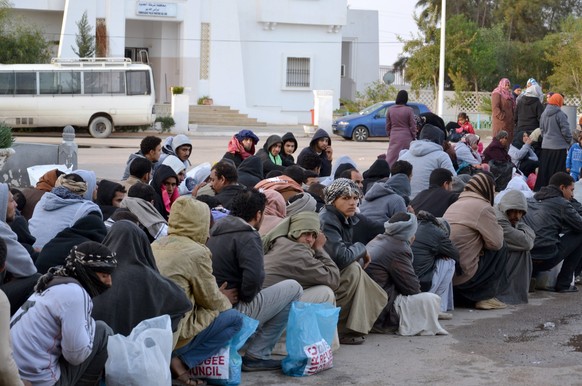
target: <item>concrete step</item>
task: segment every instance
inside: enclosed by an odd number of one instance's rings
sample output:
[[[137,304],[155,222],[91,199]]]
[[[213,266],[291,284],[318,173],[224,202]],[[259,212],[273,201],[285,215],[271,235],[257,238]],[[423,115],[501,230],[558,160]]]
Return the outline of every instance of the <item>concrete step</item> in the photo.
[[[201,125],[233,126],[266,126],[266,123],[260,122],[254,118],[250,118],[245,114],[241,114],[238,110],[234,110],[227,106],[219,106],[191,105],[189,109],[190,118],[188,122]]]

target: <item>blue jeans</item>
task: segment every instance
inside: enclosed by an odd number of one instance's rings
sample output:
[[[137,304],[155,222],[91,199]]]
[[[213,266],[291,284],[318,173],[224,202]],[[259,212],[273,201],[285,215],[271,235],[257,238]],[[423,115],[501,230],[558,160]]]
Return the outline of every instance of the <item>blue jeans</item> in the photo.
[[[218,352],[221,348],[225,347],[232,338],[242,327],[242,316],[236,309],[231,309],[220,313],[209,326],[198,334],[186,345],[174,351],[174,355],[180,358],[185,365],[190,369]]]

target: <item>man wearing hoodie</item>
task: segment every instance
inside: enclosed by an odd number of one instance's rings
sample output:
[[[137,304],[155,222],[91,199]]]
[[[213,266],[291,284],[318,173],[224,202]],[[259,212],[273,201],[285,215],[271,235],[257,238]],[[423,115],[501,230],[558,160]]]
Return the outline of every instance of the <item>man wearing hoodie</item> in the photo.
[[[152,243],[152,251],[160,273],[183,289],[194,308],[185,315],[178,328],[178,344],[171,362],[171,368],[178,379],[185,384],[193,384],[188,371],[223,348],[240,329],[242,325],[242,315],[231,306],[238,302],[238,292],[232,289],[226,290],[226,282],[219,287],[212,273],[212,254],[205,244],[208,238],[210,226],[210,210],[207,204],[200,202],[189,196],[184,196],[175,201],[169,220],[168,235]]]
[[[92,212],[97,213],[102,219],[102,213],[98,205],[88,200],[82,198],[87,192],[87,184],[78,174],[73,173],[65,175],[62,175],[58,178],[54,188],[51,192],[44,194],[36,206],[32,217],[29,222],[30,233],[37,239],[33,247],[40,249],[60,231],[71,226],[79,219]]]
[[[129,178],[130,174],[130,166],[134,159],[139,158],[145,158],[149,160],[154,164],[160,159],[162,148],[161,142],[161,138],[154,136],[145,136],[140,143],[140,150],[137,152],[130,155],[125,167],[124,173],[121,179],[123,181]]]
[[[6,270],[0,273],[0,288],[6,293],[11,305],[11,315],[24,303],[32,291],[38,277],[37,270],[31,257],[27,250],[19,243],[16,235],[7,223],[14,218],[16,211],[16,204],[10,191],[7,184],[0,183],[0,236],[4,241],[7,247]]]
[[[410,162],[413,166],[414,172],[411,179],[411,201],[421,191],[429,187],[430,172],[437,168],[444,168],[450,170],[453,175],[456,175],[451,159],[447,153],[443,151],[444,132],[438,128],[429,124],[425,124],[422,129],[419,139],[411,142],[409,150],[402,152],[398,160],[404,160]]]
[[[259,156],[263,163],[263,173],[265,176],[270,172],[274,170],[283,171],[287,165],[283,165],[283,159],[281,155],[282,151],[282,146],[283,142],[281,137],[277,135],[270,135],[267,139],[262,149],[257,152],[257,156]]]
[[[249,341],[242,365],[244,371],[276,370],[281,368],[281,361],[271,359],[271,353],[286,326],[291,303],[300,299],[303,291],[301,286],[296,280],[284,280],[262,290],[265,275],[263,257],[264,253],[261,238],[258,232],[263,221],[266,198],[264,194],[255,189],[248,189],[235,197],[232,203],[230,215],[218,220],[212,227],[207,245],[212,253],[212,267],[217,284],[227,283],[225,288],[238,290],[238,297],[234,306],[237,310],[259,321],[257,332]]]
[[[330,176],[332,169],[333,151],[331,147],[331,139],[328,133],[323,129],[318,129],[313,136],[308,147],[304,148],[299,155],[297,161],[298,164],[302,164],[306,154],[314,154],[321,158],[322,162],[319,176],[322,177]]]
[[[295,164],[295,160],[292,153],[295,153],[298,147],[298,144],[296,139],[292,132],[288,132],[282,136],[283,145],[282,147],[281,156],[283,160],[283,166],[289,166]]]
[[[259,157],[255,155],[249,157],[242,161],[237,170],[238,178],[238,183],[247,187],[251,188],[264,179],[263,168],[263,163]]]
[[[390,219],[396,212],[406,212],[407,209],[404,198],[394,191],[387,182],[377,182],[369,189],[360,205],[360,214],[364,216],[369,220],[382,224]]]
[[[505,275],[500,283],[500,290],[496,297],[507,304],[519,304],[528,303],[528,294],[532,270],[532,261],[530,251],[534,247],[535,232],[522,219],[528,209],[527,200],[523,193],[518,190],[509,190],[502,198],[496,208],[496,215],[498,223],[502,226],[504,234],[504,239],[507,244],[508,250],[508,257]]]
[[[171,155],[176,156],[184,165],[185,170],[190,166],[189,158],[191,154],[192,150],[192,144],[190,138],[184,134],[179,134],[173,137],[168,137],[165,141],[164,145],[162,148],[162,153],[157,164],[154,164],[154,168],[163,163],[164,159]]]
[[[570,285],[574,273],[581,272],[582,250],[582,217],[573,204],[580,205],[576,202],[572,202],[574,187],[573,177],[564,172],[558,172],[551,177],[549,185],[542,188],[528,202],[527,214],[523,218],[525,223],[533,229],[536,235],[531,253],[533,268],[533,278],[538,272],[551,269],[563,260],[563,265],[557,277],[555,288],[556,292],[578,292],[577,288]]]

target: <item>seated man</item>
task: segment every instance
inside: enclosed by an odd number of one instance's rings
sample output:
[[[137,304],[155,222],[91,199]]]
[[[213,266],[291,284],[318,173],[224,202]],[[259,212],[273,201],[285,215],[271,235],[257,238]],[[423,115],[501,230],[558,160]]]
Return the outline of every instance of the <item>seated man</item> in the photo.
[[[190,196],[179,197],[174,205],[174,209],[170,215],[168,235],[152,243],[152,251],[161,274],[170,279],[184,290],[194,309],[188,312],[179,324],[177,349],[171,363],[171,367],[176,377],[185,384],[190,384],[189,370],[216,353],[227,344],[242,326],[242,317],[237,310],[231,308],[238,300],[237,289],[226,290],[226,282],[219,288],[212,273],[212,257],[210,251],[204,244],[208,238],[210,226],[210,209],[206,204],[196,200]]]
[[[331,147],[331,139],[328,133],[323,129],[318,129],[314,134],[310,142],[309,146],[304,148],[300,153],[297,160],[297,164],[304,167],[304,157],[308,154],[315,155],[321,159],[321,167],[319,172],[319,176],[322,177],[330,176],[332,169],[333,151]],[[309,171],[313,169],[305,168]]]
[[[255,154],[255,147],[259,141],[259,138],[251,130],[243,129],[232,137],[228,144],[227,151],[223,156],[224,159],[228,159],[234,162],[236,168],[247,158]]]
[[[125,198],[127,192],[123,185],[115,182],[103,179],[98,184],[96,198],[95,202],[99,207],[103,215],[103,220],[107,220],[120,206],[121,201]]]
[[[450,226],[445,220],[436,218],[427,211],[419,211],[417,216],[418,226],[414,242],[411,246],[414,258],[413,263],[414,270],[419,279],[422,292],[433,292],[441,297],[439,319],[449,319],[453,316],[446,312],[454,309],[452,278],[455,272],[455,267],[459,260],[459,253],[457,249],[452,243],[449,237],[450,233]]]
[[[152,162],[145,158],[136,158],[131,164],[129,168],[130,176],[124,181],[122,183],[127,191],[135,184],[139,182],[146,184],[148,184],[151,178],[152,172]]]
[[[429,182],[429,188],[419,192],[410,204],[416,213],[422,210],[426,211],[437,217],[442,217],[449,206],[457,200],[459,195],[451,190],[452,187],[453,175],[450,170],[443,168],[436,168],[431,172]]]
[[[362,344],[387,302],[386,292],[367,275],[359,264],[361,258],[364,262],[364,269],[369,264],[370,258],[366,250],[365,245],[359,242],[353,242],[353,226],[358,220],[354,217],[357,209],[357,204],[361,194],[359,189],[353,181],[343,178],[339,178],[332,182],[325,190],[325,207],[320,214],[322,229],[327,239],[324,248],[340,270],[340,282],[336,294],[337,305],[341,308],[338,323],[338,330],[341,344]]]
[[[450,224],[451,230],[450,238],[459,251],[460,270],[456,272],[453,281],[455,300],[463,300],[475,303],[475,308],[485,310],[506,308],[506,304],[496,299],[500,280],[505,273],[507,261],[507,249],[504,244],[503,230],[496,220],[493,202],[495,189],[493,178],[488,174],[481,172],[473,176],[466,185],[458,200],[449,207],[444,215],[445,220]]]
[[[222,286],[226,283],[226,289],[236,289],[238,296],[234,301],[234,307],[239,311],[259,321],[258,329],[254,336],[248,341],[242,367],[243,371],[257,371],[281,369],[281,361],[271,359],[272,350],[286,327],[288,316],[292,302],[300,299],[302,292],[301,285],[294,280],[285,280],[262,290],[265,275],[263,261],[263,247],[258,231],[263,220],[266,198],[264,194],[255,189],[249,189],[239,193],[233,200],[230,214],[216,222],[212,228],[207,245],[212,254],[213,273],[218,284]]]
[[[507,244],[508,252],[508,257],[506,275],[500,284],[500,290],[496,297],[507,304],[517,304],[528,303],[528,294],[532,270],[532,263],[530,251],[533,248],[535,236],[534,231],[522,221],[522,217],[526,214],[528,207],[526,199],[523,193],[517,190],[511,190],[506,193],[499,203],[496,209],[496,214],[498,222],[503,228],[504,238]]]
[[[153,165],[155,169],[162,164],[165,159],[166,158],[171,155],[175,156],[182,162],[185,169],[190,166],[189,158],[191,154],[192,150],[192,144],[190,138],[184,134],[177,134],[179,135],[167,137],[162,148],[162,153],[157,164]]]
[[[581,272],[582,250],[582,218],[572,203],[574,184],[573,178],[564,172],[557,172],[550,178],[549,185],[541,188],[528,203],[527,213],[523,219],[526,224],[533,229],[536,236],[531,254],[533,266],[533,276],[542,271],[549,270],[563,261],[563,265],[557,278],[555,288],[556,292],[577,292],[577,288],[570,285],[574,273]]]
[[[233,199],[242,191],[247,189],[245,186],[238,183],[238,175],[236,167],[231,162],[225,161],[218,161],[211,169],[211,173],[209,179],[209,185],[216,194],[215,196],[219,201],[223,207],[230,210]]]
[[[117,265],[115,254],[101,244],[91,241],[80,244],[71,250],[64,266],[55,267],[40,278],[34,293],[11,319],[11,336],[14,346],[14,357],[22,377],[36,385],[96,385],[101,378],[107,357],[107,339],[113,332],[103,321],[96,321],[91,317],[92,303],[91,299],[107,290],[111,285],[111,274]]]
[[[412,264],[412,252],[410,245],[414,240],[417,227],[417,221],[415,215],[403,212],[399,212],[385,223],[385,233],[374,238],[366,247],[371,257],[371,261],[366,271],[374,281],[386,291],[389,301],[375,324],[375,330],[379,332],[390,331],[390,327],[397,326],[399,335],[425,335],[448,334],[437,321],[440,307],[440,297],[432,293],[421,292],[419,280],[414,271]]]
[[[162,149],[161,138],[154,136],[145,136],[140,143],[140,150],[137,152],[130,155],[125,168],[121,181],[127,180],[130,176],[130,167],[134,160],[140,158],[144,158],[149,160],[152,164],[157,163],[160,158]]]
[[[155,196],[155,191],[152,186],[142,183],[137,183],[130,188],[127,195],[121,203],[121,208],[126,208],[137,217],[140,225],[146,232],[150,241],[156,240],[158,238],[166,235],[168,226],[166,221],[154,206]]]

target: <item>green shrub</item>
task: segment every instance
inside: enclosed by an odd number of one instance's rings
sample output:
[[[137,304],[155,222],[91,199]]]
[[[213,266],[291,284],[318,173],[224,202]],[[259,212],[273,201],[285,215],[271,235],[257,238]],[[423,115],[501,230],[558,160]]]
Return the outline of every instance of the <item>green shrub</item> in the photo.
[[[161,124],[162,130],[162,134],[164,132],[169,132],[171,128],[175,125],[175,123],[174,119],[170,116],[159,116],[161,117],[156,117],[155,123],[156,122],[162,123]]]
[[[184,87],[182,86],[175,86],[171,87],[172,94],[176,95],[183,94],[184,90]]]
[[[12,128],[4,122],[0,122],[0,148],[9,148],[13,145],[14,140],[12,132]]]

